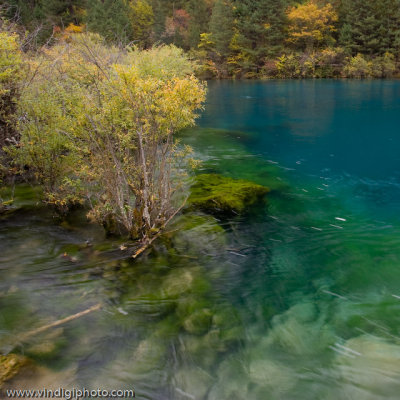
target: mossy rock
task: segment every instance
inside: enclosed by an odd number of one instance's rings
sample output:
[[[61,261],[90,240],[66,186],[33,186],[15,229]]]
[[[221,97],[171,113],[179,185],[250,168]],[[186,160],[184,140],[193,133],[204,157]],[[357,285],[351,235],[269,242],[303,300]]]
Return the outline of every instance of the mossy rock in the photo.
[[[170,299],[162,297],[158,294],[148,294],[148,295],[139,297],[129,300],[129,303],[125,305],[125,310],[130,313],[134,313],[136,316],[141,314],[153,319],[158,319],[166,317],[174,311],[176,305],[174,301]]]
[[[217,255],[221,253],[221,249],[225,247],[227,242],[225,230],[221,227],[213,216],[207,215],[198,215],[194,213],[186,213],[186,214],[177,218],[171,229],[177,229],[172,238],[172,244],[174,248],[179,254],[190,255],[197,257],[200,254],[206,254]]]
[[[192,292],[198,295],[207,292],[209,289],[209,284],[203,276],[201,268],[197,267],[191,267],[187,268],[178,268],[171,271],[164,280],[161,287],[161,291],[164,295],[165,298],[178,298],[185,294]]]
[[[201,309],[210,308],[212,305],[209,300],[201,296],[196,293],[192,293],[191,295],[185,296],[181,296],[179,299],[176,311],[178,317],[183,320],[197,311]]]
[[[0,388],[2,387],[3,383],[15,376],[23,366],[27,364],[28,360],[27,358],[19,355],[14,354],[10,354],[5,356],[0,355]]]
[[[180,335],[180,352],[186,356],[190,361],[196,365],[206,369],[207,371],[212,370],[218,361],[217,360],[218,354],[215,347],[211,346],[206,338],[208,334],[205,336],[196,336],[188,334]]]
[[[209,213],[235,214],[240,214],[246,211],[251,206],[259,202],[264,198],[265,194],[269,192],[269,188],[244,180],[239,180],[215,174],[203,174],[196,177],[196,182],[191,188],[191,195],[189,198],[189,203],[193,208],[197,208]]]
[[[212,314],[211,310],[206,308],[206,309],[197,310],[187,318],[184,320],[183,325],[184,329],[190,334],[199,335],[205,334],[210,329],[212,321]]]
[[[141,341],[135,350],[133,354],[132,361],[132,372],[135,374],[144,374],[149,373],[163,365],[166,361],[166,358],[168,350],[167,344],[158,338],[153,335]]]
[[[213,382],[213,377],[199,367],[185,367],[176,372],[174,378],[175,393],[176,397],[174,398],[181,400],[190,398],[195,399],[203,399],[206,397],[207,393]]]
[[[248,400],[252,397],[249,396],[249,385],[251,382],[248,376],[247,369],[244,362],[236,355],[235,356],[231,356],[225,359],[219,366],[216,373],[216,381],[209,393],[207,399],[212,400],[230,399],[239,400]]]
[[[334,372],[340,381],[345,383],[341,387],[341,392],[336,398],[358,400],[372,400],[383,399],[394,400],[399,398],[400,384],[400,373],[399,369],[400,357],[400,346],[390,341],[369,334],[352,338],[342,344],[334,344],[337,350],[335,353],[335,359],[333,364]]]
[[[60,327],[61,328],[54,329],[42,335],[40,335],[36,338],[26,347],[25,351],[28,356],[33,359],[48,359],[57,358],[61,349],[66,345],[66,340],[64,336],[64,329]]]

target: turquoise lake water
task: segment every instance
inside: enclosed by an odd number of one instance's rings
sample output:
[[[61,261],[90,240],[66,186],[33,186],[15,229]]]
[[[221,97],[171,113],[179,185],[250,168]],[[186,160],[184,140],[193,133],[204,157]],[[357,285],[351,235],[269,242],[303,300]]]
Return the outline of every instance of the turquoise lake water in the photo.
[[[86,223],[83,215],[76,213],[66,221],[56,221],[49,211],[36,207],[28,189],[20,188],[16,198],[23,209],[0,219],[0,343],[2,352],[12,351],[29,356],[35,363],[10,382],[8,387],[59,386],[119,388],[135,387],[139,399],[259,400],[398,400],[400,391],[400,87],[399,81],[323,81],[210,82],[206,108],[194,129],[182,134],[182,141],[191,145],[202,162],[200,172],[213,172],[256,182],[271,187],[266,201],[244,216],[222,219],[190,211],[176,221],[165,236],[139,260],[131,260],[118,247],[122,242],[105,238],[102,230]],[[20,334],[54,320],[76,313],[100,302],[104,309],[27,341],[17,340]]]

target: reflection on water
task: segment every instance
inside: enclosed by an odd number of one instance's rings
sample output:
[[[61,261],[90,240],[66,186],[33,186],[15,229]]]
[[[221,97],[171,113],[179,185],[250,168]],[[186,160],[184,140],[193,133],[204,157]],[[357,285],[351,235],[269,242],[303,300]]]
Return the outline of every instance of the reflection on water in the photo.
[[[204,162],[202,170],[250,180],[272,187],[267,202],[247,215],[224,220],[191,211],[181,216],[142,258],[134,261],[119,249],[121,241],[104,237],[102,230],[90,225],[78,211],[67,221],[57,221],[46,209],[34,208],[25,188],[18,189],[21,209],[0,219],[0,347],[3,354],[12,351],[26,355],[34,361],[7,385],[11,387],[70,387],[135,388],[139,399],[255,399],[325,399],[380,400],[398,399],[400,350],[400,245],[398,159],[400,139],[396,135],[400,103],[398,82],[324,82],[210,83],[210,103],[200,123],[204,128],[184,133],[183,140],[192,145]],[[86,309],[101,302],[102,309],[26,340],[20,340],[23,333]]]

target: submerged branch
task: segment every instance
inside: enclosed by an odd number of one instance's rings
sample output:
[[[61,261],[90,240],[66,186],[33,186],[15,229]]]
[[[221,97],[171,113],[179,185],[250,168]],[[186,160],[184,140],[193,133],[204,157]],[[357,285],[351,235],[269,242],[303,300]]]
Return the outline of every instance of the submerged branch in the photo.
[[[17,338],[19,342],[23,342],[31,337],[43,332],[49,329],[66,323],[79,318],[95,311],[100,310],[102,305],[99,303],[85,310],[75,314],[59,320],[53,322],[33,330],[29,331]]]
[[[169,223],[183,208],[186,204],[188,198],[186,198],[182,204],[168,219],[159,229],[157,233],[150,239],[147,240],[132,256],[132,258],[136,258],[146,250],[162,233],[165,228]]]

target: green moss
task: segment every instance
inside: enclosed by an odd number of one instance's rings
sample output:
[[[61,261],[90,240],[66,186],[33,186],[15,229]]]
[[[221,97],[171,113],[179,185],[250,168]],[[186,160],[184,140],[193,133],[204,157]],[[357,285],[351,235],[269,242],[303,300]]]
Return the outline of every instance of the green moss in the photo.
[[[184,320],[189,316],[198,310],[211,307],[211,302],[206,299],[201,297],[196,293],[188,296],[183,296],[179,299],[176,312],[178,317]]]
[[[31,358],[35,360],[48,360],[58,358],[61,350],[67,343],[66,339],[63,334],[64,331],[63,328],[57,328],[35,338],[25,349],[25,353]]]
[[[203,276],[202,271],[200,267],[189,267],[187,268],[180,268],[172,270],[166,277],[163,282],[161,287],[161,291],[166,298],[178,298],[187,293],[196,293],[197,296],[209,291],[209,284]]]
[[[197,310],[187,318],[185,320],[183,324],[184,328],[188,333],[197,335],[201,335],[205,333],[210,329],[212,320],[212,313],[210,309],[204,308],[206,309]]]
[[[172,227],[181,231],[197,231],[201,234],[217,236],[225,233],[224,229],[219,225],[214,217],[207,215],[199,215],[194,213],[190,213],[176,218]]]
[[[14,187],[4,187],[0,188],[0,197],[6,202],[3,203],[4,211],[10,211],[25,207],[32,207],[38,205],[42,194],[42,189],[39,187],[31,187],[30,185],[21,184]]]
[[[229,214],[236,213],[242,213],[250,207],[264,198],[265,194],[269,192],[269,188],[244,180],[238,180],[214,174],[203,174],[196,177],[196,182],[191,189],[191,195],[189,199],[189,204],[206,212],[215,213],[225,213]]]
[[[177,231],[172,238],[172,242],[173,246],[180,254],[197,256],[202,253],[213,254],[220,251],[220,249],[226,246],[226,238],[225,231],[217,222],[213,216],[199,215],[191,213],[182,216],[177,219],[172,229],[177,229]]]
[[[211,346],[208,339],[206,340],[207,336],[212,332],[210,331],[207,335],[202,337],[198,336],[190,335],[189,334],[180,336],[180,344],[181,346],[180,351],[187,355],[194,364],[203,368],[207,370],[211,370],[217,363],[217,358],[218,354],[212,342]]]
[[[15,376],[19,371],[28,361],[25,357],[14,354],[10,354],[2,357],[0,354],[0,388],[2,387],[3,383]]]

